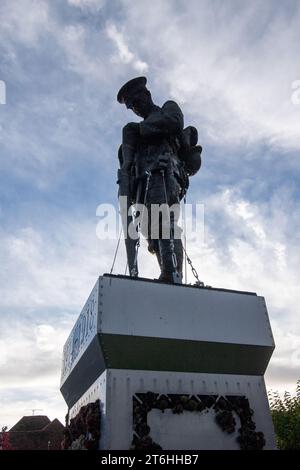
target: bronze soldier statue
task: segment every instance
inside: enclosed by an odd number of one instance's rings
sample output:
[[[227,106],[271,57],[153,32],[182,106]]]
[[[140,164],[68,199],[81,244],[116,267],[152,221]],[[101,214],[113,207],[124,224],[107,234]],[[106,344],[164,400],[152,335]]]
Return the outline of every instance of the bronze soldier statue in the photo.
[[[182,275],[183,249],[180,236],[174,236],[180,232],[178,225],[179,212],[169,211],[169,220],[166,221],[164,216],[160,218],[157,237],[151,237],[154,221],[150,218],[152,204],[166,204],[168,208],[180,202],[187,190],[189,182],[189,177],[197,172],[201,165],[201,146],[196,146],[198,138],[197,130],[193,127],[184,128],[184,118],[180,107],[173,101],[168,101],[161,107],[154,104],[150,92],[146,87],[147,78],[143,77],[137,77],[126,83],[118,92],[117,100],[143,119],[140,123],[132,122],[127,124],[123,129],[122,144],[119,150],[119,156],[120,168],[118,172],[119,196],[127,196],[128,203],[122,216],[123,224],[127,227],[132,222],[132,218],[128,211],[130,204],[145,204],[149,222],[146,231],[141,225],[141,230],[147,239],[149,251],[157,256],[161,272],[159,280],[170,283],[181,283]],[[126,228],[125,239],[129,272],[132,277],[137,276],[137,252],[139,241],[129,237]],[[164,229],[167,222],[170,235],[166,238]]]

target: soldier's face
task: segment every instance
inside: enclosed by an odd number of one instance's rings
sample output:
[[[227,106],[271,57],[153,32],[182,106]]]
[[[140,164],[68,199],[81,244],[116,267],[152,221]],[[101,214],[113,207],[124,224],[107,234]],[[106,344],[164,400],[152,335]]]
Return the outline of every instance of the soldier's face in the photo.
[[[151,98],[149,94],[144,92],[145,91],[141,91],[132,96],[130,100],[127,101],[126,105],[128,109],[132,109],[133,112],[137,115],[144,118],[148,115],[151,109],[152,102]]]

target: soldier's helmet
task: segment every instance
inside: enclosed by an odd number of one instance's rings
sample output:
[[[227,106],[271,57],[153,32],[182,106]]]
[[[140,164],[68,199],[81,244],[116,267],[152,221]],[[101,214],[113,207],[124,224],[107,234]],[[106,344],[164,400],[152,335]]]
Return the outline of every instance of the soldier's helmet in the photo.
[[[146,77],[136,77],[125,83],[120,89],[117,95],[117,99],[119,103],[124,104],[128,103],[129,100],[130,102],[131,97],[135,95],[138,92],[146,89],[146,85],[147,81]]]

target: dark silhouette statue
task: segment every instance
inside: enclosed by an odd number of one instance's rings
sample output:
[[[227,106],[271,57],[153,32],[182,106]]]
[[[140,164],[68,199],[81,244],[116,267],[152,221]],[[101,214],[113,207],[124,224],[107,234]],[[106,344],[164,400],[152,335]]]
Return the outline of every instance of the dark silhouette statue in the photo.
[[[137,252],[139,241],[129,236],[127,230],[129,225],[133,220],[128,209],[133,204],[144,204],[147,209],[148,221],[146,228],[141,224],[140,230],[147,239],[149,252],[156,255],[161,271],[159,281],[171,283],[181,283],[182,275],[183,250],[178,223],[179,211],[169,211],[168,218],[163,215],[159,218],[156,237],[152,236],[154,220],[151,216],[151,206],[164,204],[166,208],[178,207],[187,190],[189,183],[189,177],[197,172],[201,165],[201,146],[197,146],[198,135],[196,129],[191,126],[184,129],[184,118],[180,107],[173,101],[166,101],[161,108],[153,103],[150,91],[146,87],[146,77],[138,77],[129,81],[118,91],[117,100],[144,120],[138,123],[132,121],[123,127],[122,144],[119,150],[119,156],[120,168],[118,172],[119,196],[127,196],[127,206],[121,211],[123,226],[126,222],[125,242],[130,276],[138,276],[137,261]]]

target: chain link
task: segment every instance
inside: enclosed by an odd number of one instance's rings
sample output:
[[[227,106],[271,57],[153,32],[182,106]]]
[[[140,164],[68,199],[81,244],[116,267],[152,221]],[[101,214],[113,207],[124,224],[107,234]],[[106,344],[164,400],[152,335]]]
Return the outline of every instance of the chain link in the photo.
[[[174,237],[173,228],[171,223],[171,219],[170,210],[169,212],[170,232],[171,237],[170,238],[170,244],[171,254],[172,264],[175,271],[176,273],[177,271],[178,264],[177,260],[177,257],[175,252],[174,241]],[[163,182],[166,205],[169,209],[168,200],[166,186],[165,178],[165,174],[163,168],[161,171]]]
[[[185,263],[187,261],[191,268],[192,273],[194,276],[196,280],[196,281],[195,285],[199,287],[203,287],[205,286],[204,282],[200,281],[198,274],[196,270],[193,265],[191,260],[187,254],[186,247],[186,222],[185,218],[186,214],[185,210],[186,200],[186,195],[184,195],[184,239],[185,243],[183,247],[183,250],[185,254]],[[187,272],[186,274],[186,278],[185,280],[187,284]]]
[[[195,284],[200,287],[204,287],[204,283],[201,281],[200,280],[197,272],[194,266],[193,265],[191,260],[187,254],[187,253],[184,247],[183,246],[183,250],[185,254],[187,261],[191,268],[192,273],[194,276],[196,280],[196,282]]]
[[[121,237],[123,229],[122,227],[121,227],[119,236],[115,252],[113,261],[112,266],[110,272],[110,274],[112,274],[114,267],[118,251]]]

